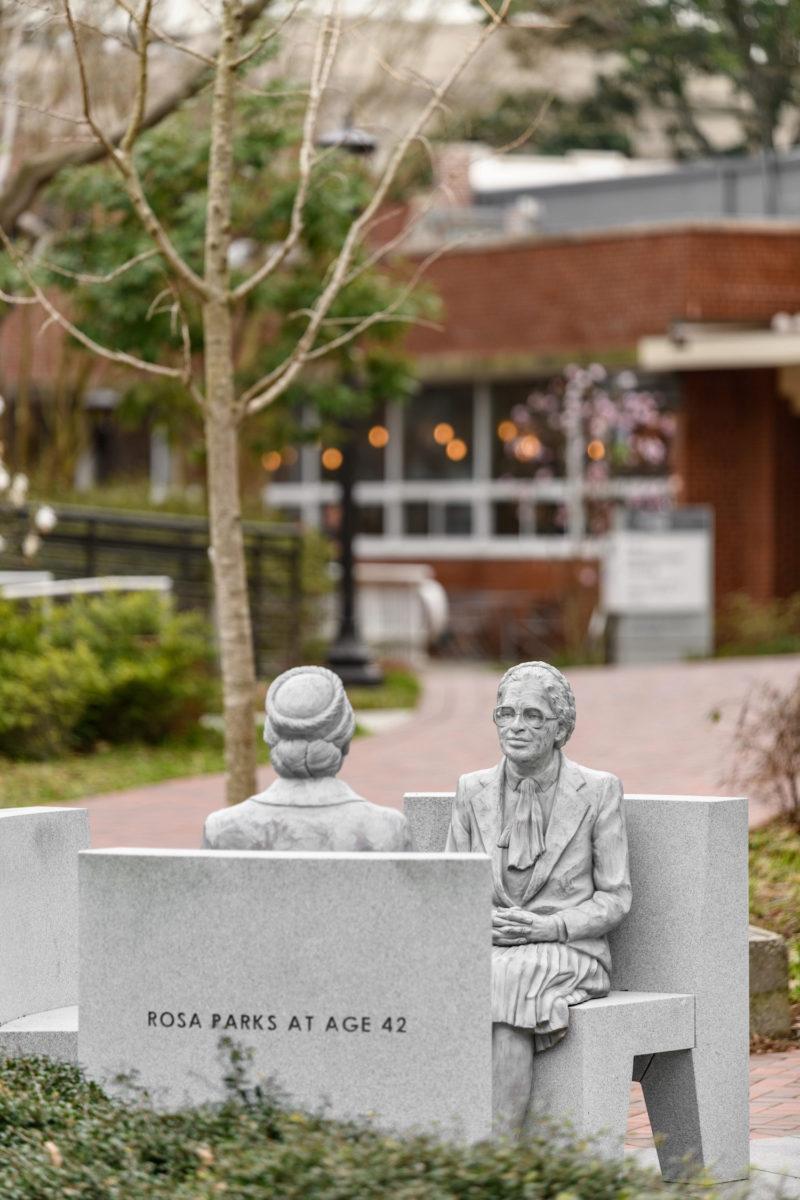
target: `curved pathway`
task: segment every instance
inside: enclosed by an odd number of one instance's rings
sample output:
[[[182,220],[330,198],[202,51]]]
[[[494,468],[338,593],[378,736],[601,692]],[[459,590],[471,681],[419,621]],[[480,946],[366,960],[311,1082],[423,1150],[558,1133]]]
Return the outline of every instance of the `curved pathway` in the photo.
[[[728,794],[736,789],[730,779],[735,722],[742,701],[752,687],[766,681],[785,687],[800,674],[800,655],[628,667],[577,668],[568,671],[576,693],[579,721],[568,751],[577,761],[614,771],[622,778],[627,791],[669,794]],[[403,791],[452,790],[459,774],[491,764],[497,758],[497,742],[491,716],[498,673],[481,665],[436,665],[426,672],[424,697],[417,711],[408,720],[355,742],[341,774],[361,794],[377,803],[400,807]],[[89,810],[94,846],[198,847],[205,816],[224,802],[224,777],[210,775],[93,797],[81,802]],[[765,820],[770,810],[751,800],[751,824]],[[268,767],[259,774],[262,788],[274,777]]]

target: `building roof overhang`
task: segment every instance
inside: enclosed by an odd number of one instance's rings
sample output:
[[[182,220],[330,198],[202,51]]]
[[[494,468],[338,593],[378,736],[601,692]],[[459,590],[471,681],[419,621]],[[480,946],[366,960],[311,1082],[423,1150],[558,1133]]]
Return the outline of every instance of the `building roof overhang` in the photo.
[[[656,372],[672,372],[787,367],[800,365],[800,329],[788,331],[732,325],[694,324],[678,322],[667,336],[647,336],[640,339],[637,346],[637,357],[640,368]]]

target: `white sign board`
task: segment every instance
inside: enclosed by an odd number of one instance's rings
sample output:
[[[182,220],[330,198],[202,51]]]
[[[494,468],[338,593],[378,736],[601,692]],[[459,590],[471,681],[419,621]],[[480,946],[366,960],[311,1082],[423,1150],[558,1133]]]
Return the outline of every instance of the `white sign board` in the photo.
[[[614,532],[608,539],[603,566],[603,607],[606,612],[616,614],[655,613],[694,613],[707,611],[711,604],[711,540],[709,530],[624,531]]]
[[[247,1068],[248,1081],[272,1084],[294,1104],[345,1119],[371,1113],[379,1123],[397,1130],[449,1130],[468,1139],[485,1139],[491,1132],[491,873],[489,860],[481,855],[132,850],[88,851],[80,856],[80,1002],[79,1061],[95,1079],[114,1089],[116,1075],[132,1071],[158,1104],[171,1108],[224,1097],[227,1045],[241,1046],[252,1058]]]

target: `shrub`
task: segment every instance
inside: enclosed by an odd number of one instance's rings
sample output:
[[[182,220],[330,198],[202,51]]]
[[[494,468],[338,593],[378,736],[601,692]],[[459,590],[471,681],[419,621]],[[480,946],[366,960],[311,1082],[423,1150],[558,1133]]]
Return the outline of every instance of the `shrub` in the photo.
[[[796,653],[800,652],[800,592],[790,597],[760,602],[742,594],[729,597],[720,613],[717,630],[718,654],[723,656],[742,655],[762,655]]]
[[[78,597],[65,604],[46,608],[39,603],[26,608],[6,603],[0,613],[0,753],[17,758],[50,758],[70,749],[87,750],[97,742],[159,741],[192,728],[201,714],[214,704],[216,693],[210,630],[197,614],[176,613],[167,598],[147,592],[87,598]]]
[[[800,831],[800,676],[787,692],[765,683],[751,691],[741,708],[736,727],[734,779],[746,789],[780,808],[796,829]]]
[[[651,1200],[668,1195],[691,1195],[686,1184],[674,1192],[654,1176],[624,1162],[600,1162],[547,1128],[524,1145],[484,1144],[464,1146],[429,1139],[385,1137],[369,1127],[343,1124],[284,1108],[258,1093],[243,1093],[220,1105],[166,1114],[108,1099],[98,1087],[85,1081],[76,1068],[34,1059],[17,1059],[0,1066],[0,1194],[4,1200],[50,1200],[51,1196],[84,1200],[217,1200],[221,1196],[236,1200],[358,1200],[384,1196],[399,1200]]]

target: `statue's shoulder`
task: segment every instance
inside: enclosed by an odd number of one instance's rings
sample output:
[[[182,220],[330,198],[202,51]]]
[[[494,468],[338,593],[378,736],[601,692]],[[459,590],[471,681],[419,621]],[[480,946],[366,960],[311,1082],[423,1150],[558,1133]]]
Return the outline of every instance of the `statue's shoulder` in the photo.
[[[236,805],[220,809],[213,812],[206,818],[204,829],[204,844],[209,848],[238,848],[234,846],[225,846],[225,841],[232,833],[240,831],[250,825],[258,811],[252,800],[248,799]]]
[[[599,798],[603,795],[622,791],[622,784],[618,777],[609,772],[587,767],[582,764],[578,764],[565,757],[565,765],[569,773],[574,773],[581,778],[592,794]]]
[[[500,768],[496,765],[491,767],[464,774],[458,779],[457,797],[470,797],[483,789],[495,780]]]

